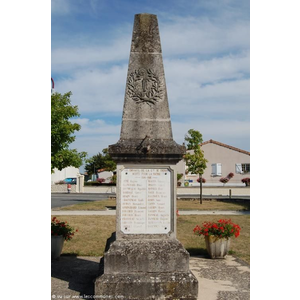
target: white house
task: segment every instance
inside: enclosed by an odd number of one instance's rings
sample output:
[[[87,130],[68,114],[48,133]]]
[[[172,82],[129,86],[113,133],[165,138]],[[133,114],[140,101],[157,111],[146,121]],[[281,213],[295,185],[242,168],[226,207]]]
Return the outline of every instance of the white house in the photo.
[[[102,178],[105,179],[104,183],[108,183],[110,182],[113,175],[113,172],[111,171],[105,171],[105,169],[101,169],[101,170],[102,171],[98,170],[98,178]]]
[[[51,185],[55,184],[55,183],[65,179],[66,178],[76,178],[79,173],[79,168],[72,167],[68,167],[66,168],[65,168],[60,171],[59,170],[55,168],[54,171],[55,172],[51,174]]]
[[[206,180],[205,186],[221,186],[224,184],[219,180],[222,178],[230,178],[226,185],[241,186],[245,185],[240,181],[244,178],[250,178],[250,152],[231,146],[215,141],[211,139],[211,140],[204,142],[200,145],[204,153],[204,157],[208,160],[206,168],[202,177]],[[183,160],[177,164],[177,172],[185,174],[185,180],[189,180],[191,186],[200,184],[197,182],[198,174],[186,174],[186,168],[185,161]]]

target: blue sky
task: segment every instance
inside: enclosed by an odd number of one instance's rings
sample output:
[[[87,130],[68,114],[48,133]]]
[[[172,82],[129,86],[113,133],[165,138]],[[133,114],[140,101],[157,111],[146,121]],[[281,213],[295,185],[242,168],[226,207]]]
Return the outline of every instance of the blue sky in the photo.
[[[75,120],[83,127],[76,135],[76,141],[70,146],[81,151],[87,151],[89,157],[96,154],[109,145],[117,142],[119,138],[134,15],[138,13],[149,13],[156,14],[158,18],[167,88],[174,140],[179,143],[184,142],[184,136],[191,127],[202,133],[204,141],[212,139],[250,152],[250,12],[249,1],[218,0],[214,1],[195,1],[171,0],[163,1],[111,0],[107,1],[85,0],[52,0],[51,23],[51,75],[55,82],[55,91],[62,93],[72,91],[72,104],[78,105],[81,116]]]

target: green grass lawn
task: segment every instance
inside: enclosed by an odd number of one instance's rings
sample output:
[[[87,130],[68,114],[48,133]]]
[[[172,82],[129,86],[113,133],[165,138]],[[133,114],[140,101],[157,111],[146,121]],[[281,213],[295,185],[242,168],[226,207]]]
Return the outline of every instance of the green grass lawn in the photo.
[[[241,201],[237,202],[233,201],[229,202],[230,201],[214,200],[203,200],[203,204],[199,204],[199,200],[177,200],[176,204],[178,210],[239,210],[237,211],[244,210],[250,210],[249,201],[244,201],[246,202]],[[116,199],[108,199],[106,200],[94,201],[82,203],[60,208],[56,208],[52,210],[105,210],[107,206],[116,206]]]
[[[78,230],[71,241],[65,242],[64,245],[62,254],[86,256],[102,256],[104,252],[106,241],[115,230],[116,229],[115,216],[57,216],[58,219],[62,221],[67,221],[70,225]],[[220,219],[229,218],[228,216],[216,215],[212,216],[198,215],[200,216],[195,215],[191,216],[181,216],[177,217],[177,238],[190,253],[192,255],[203,254],[207,254],[205,246],[204,237],[194,235],[193,229],[196,225],[200,225],[205,221],[216,221]],[[250,215],[243,215],[241,216],[229,216],[234,223],[240,224],[241,229],[240,237],[231,239],[231,253],[250,264]]]
[[[65,210],[67,211],[72,210],[70,211],[77,210],[106,210],[106,207],[109,206],[116,206],[116,199],[106,199],[108,200],[103,200],[87,202],[82,203],[59,208],[54,208],[51,210]]]

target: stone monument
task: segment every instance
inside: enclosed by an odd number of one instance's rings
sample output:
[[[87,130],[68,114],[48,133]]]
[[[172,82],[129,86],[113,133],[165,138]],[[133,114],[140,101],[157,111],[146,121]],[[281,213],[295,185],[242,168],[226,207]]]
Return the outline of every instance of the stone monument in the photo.
[[[124,104],[120,139],[116,144],[108,146],[111,157],[117,162],[117,188],[116,231],[115,240],[104,254],[104,273],[95,280],[95,296],[99,299],[134,299],[138,300],[147,299],[197,299],[198,291],[198,282],[189,269],[189,254],[176,238],[176,193],[177,179],[175,166],[177,162],[181,160],[185,152],[185,147],[177,144],[173,139],[166,87],[157,17],[151,14],[135,14]]]

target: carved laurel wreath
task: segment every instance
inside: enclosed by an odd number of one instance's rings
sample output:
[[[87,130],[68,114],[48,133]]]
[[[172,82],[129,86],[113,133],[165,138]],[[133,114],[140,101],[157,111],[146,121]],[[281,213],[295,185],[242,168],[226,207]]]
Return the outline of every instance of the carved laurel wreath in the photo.
[[[140,69],[133,72],[128,76],[127,87],[127,96],[134,100],[137,103],[146,103],[150,106],[153,105],[162,100],[163,96],[163,86],[161,82],[151,69],[140,68]]]

